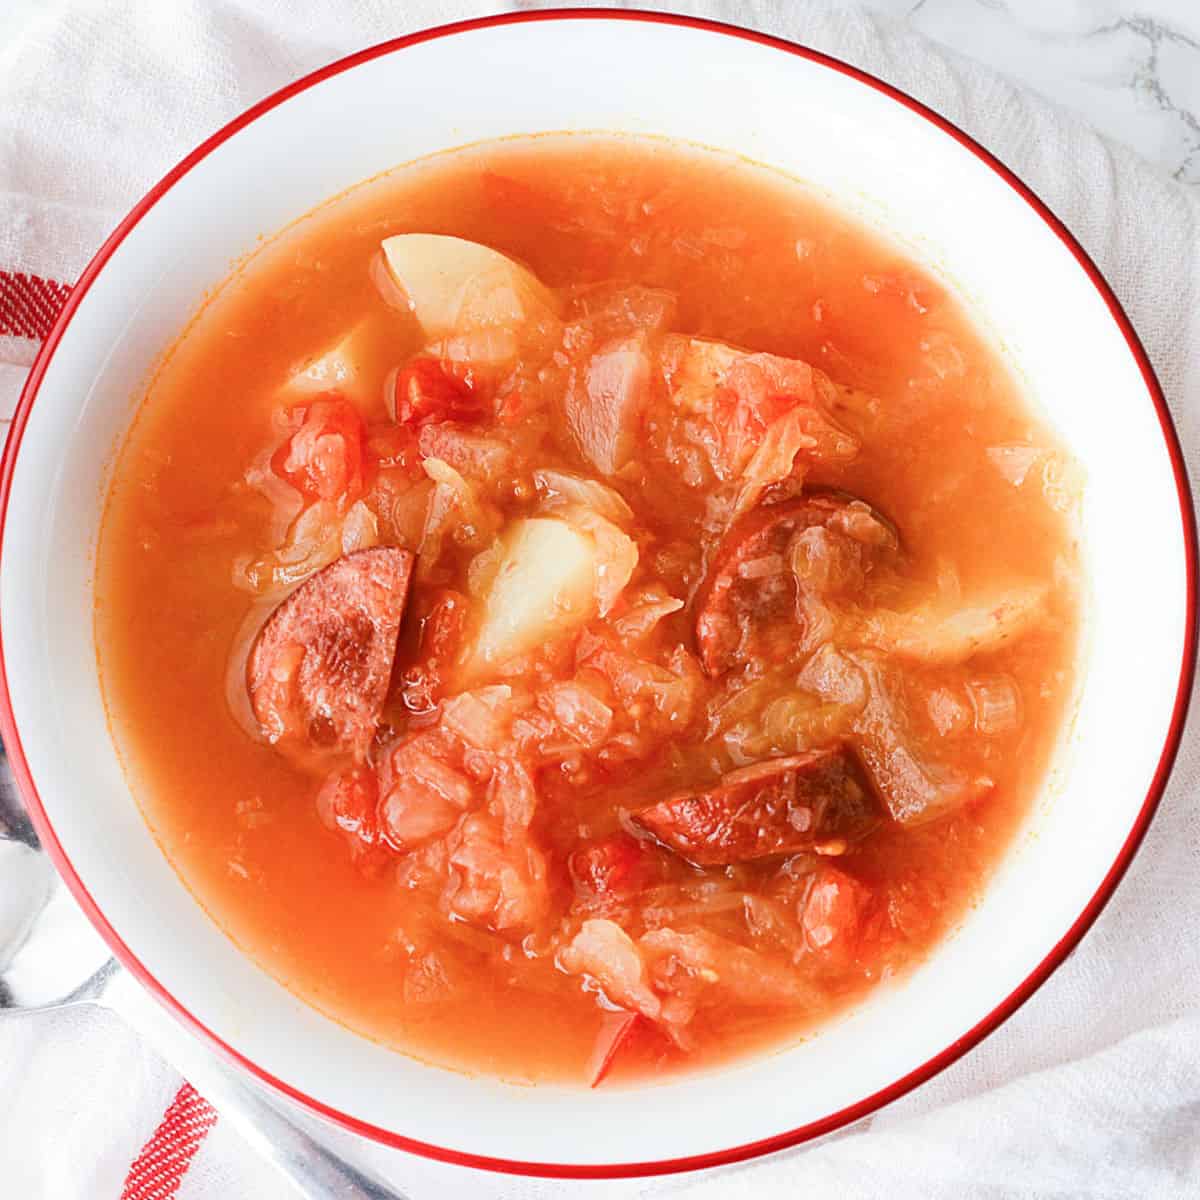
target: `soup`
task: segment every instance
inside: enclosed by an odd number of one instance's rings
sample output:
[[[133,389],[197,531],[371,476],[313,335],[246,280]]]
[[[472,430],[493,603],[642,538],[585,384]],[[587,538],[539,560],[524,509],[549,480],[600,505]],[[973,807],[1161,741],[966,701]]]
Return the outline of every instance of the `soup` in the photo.
[[[654,140],[559,135],[479,145],[406,166],[348,192],[286,230],[233,272],[168,352],[120,452],[102,529],[97,578],[97,646],[112,727],[144,813],[181,878],[233,939],[298,996],[365,1035],[437,1064],[519,1080],[611,1086],[724,1061],[802,1037],[929,953],[977,897],[1043,785],[1074,694],[1080,594],[1073,463],[1026,407],[1012,375],[943,282],[800,184],[738,159]]]

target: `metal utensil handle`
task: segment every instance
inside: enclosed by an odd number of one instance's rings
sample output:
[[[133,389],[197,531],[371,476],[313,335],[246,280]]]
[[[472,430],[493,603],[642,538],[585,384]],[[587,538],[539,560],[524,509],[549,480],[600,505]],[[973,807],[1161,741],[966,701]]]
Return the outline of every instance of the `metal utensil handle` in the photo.
[[[290,1182],[307,1200],[405,1200],[401,1194],[371,1179],[337,1155],[319,1144],[267,1103],[240,1086],[233,1083],[226,1092],[192,1082],[225,1119],[234,1125],[243,1139]]]
[[[236,1080],[205,1050],[187,1054],[187,1062],[179,1062],[182,1045],[177,1042],[170,1047],[157,1046],[179,1065],[195,1089],[236,1129],[246,1143],[293,1185],[299,1195],[309,1200],[408,1200],[403,1194],[370,1177],[313,1138],[256,1091]],[[137,991],[137,986],[113,959],[73,994],[70,1001],[100,1003],[128,1021],[132,1018],[125,1006]],[[158,1029],[139,1020],[134,1025],[153,1042],[159,1042]]]

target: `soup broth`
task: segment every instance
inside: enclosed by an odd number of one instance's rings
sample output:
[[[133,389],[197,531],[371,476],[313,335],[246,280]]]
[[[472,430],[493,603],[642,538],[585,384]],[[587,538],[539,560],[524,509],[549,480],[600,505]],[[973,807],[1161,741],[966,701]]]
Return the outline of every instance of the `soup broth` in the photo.
[[[952,290],[912,258],[797,182],[730,156],[647,139],[552,135],[474,146],[403,167],[331,201],[268,243],[227,278],[164,358],[118,457],[97,560],[97,646],[112,727],[147,819],[184,882],[234,940],[298,996],[364,1035],[436,1064],[518,1080],[609,1085],[717,1063],[800,1037],[929,953],[979,894],[1043,785],[1074,694],[1080,601],[1073,465]]]

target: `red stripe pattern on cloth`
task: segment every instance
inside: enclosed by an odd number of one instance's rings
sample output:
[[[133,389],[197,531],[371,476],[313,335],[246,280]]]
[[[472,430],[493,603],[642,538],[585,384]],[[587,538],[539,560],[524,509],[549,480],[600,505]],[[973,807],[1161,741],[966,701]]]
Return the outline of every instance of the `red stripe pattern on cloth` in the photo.
[[[0,270],[0,334],[27,338],[40,341],[45,339],[66,302],[71,290],[69,285],[23,273]]]
[[[202,1141],[217,1120],[217,1113],[190,1084],[185,1083],[178,1092],[155,1130],[132,1165],[126,1178],[120,1200],[168,1200],[176,1195],[177,1189]]]
[[[162,1119],[132,1164],[124,1182],[120,1200],[169,1200],[176,1195],[178,1188],[203,1140],[217,1120],[217,1113],[190,1084],[185,1082],[167,1108]],[[46,338],[65,304],[71,289],[68,285],[19,272],[0,271],[0,334],[41,341]]]

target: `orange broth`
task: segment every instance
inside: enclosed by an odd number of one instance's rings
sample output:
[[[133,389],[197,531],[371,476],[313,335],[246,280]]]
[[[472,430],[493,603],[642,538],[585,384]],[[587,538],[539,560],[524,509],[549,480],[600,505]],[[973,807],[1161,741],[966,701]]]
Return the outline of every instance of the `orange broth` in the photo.
[[[438,1065],[525,1081],[588,1082],[622,1002],[589,972],[564,970],[563,948],[585,918],[613,919],[637,939],[653,929],[699,930],[705,947],[739,945],[797,982],[796,1000],[760,1006],[677,953],[653,984],[658,999],[687,997],[687,1021],[639,1019],[614,1052],[610,1083],[703,1067],[796,1039],[927,954],[975,901],[1043,785],[1074,694],[1079,618],[1078,552],[1071,516],[1071,462],[1029,409],[1000,355],[945,286],[910,257],[799,184],[735,158],[656,141],[559,135],[480,145],[407,165],[333,200],[271,240],[228,278],[166,355],[121,450],[104,519],[98,563],[96,639],[112,726],[145,816],[185,884],[235,941],[297,995],[357,1032]],[[519,465],[486,493],[498,529],[531,511],[530,466],[565,470],[612,485],[631,506],[640,562],[629,589],[659,582],[686,607],[663,618],[636,652],[663,671],[677,645],[690,657],[691,716],[680,730],[648,725],[601,665],[586,676],[621,728],[640,732],[639,749],[624,758],[595,747],[525,759],[539,806],[528,835],[544,866],[537,920],[500,929],[498,916],[463,917],[429,848],[384,847],[369,871],[315,804],[328,768],[283,752],[255,730],[244,692],[247,637],[289,588],[246,589],[246,562],[271,560],[280,543],[279,512],[246,475],[256,461],[279,474],[285,380],[362,321],[359,413],[369,431],[389,428],[396,371],[422,352],[422,331],[383,276],[380,240],[404,232],[447,233],[492,247],[524,264],[579,317],[583,285],[617,282],[673,292],[679,302],[668,331],[812,364],[840,388],[826,415],[858,445],[852,458],[805,460],[803,484],[859,496],[896,529],[900,545],[846,603],[869,627],[876,604],[900,611],[938,596],[963,604],[1020,580],[1042,588],[1041,615],[1017,636],[953,662],[917,661],[833,639],[874,688],[885,669],[904,735],[948,777],[987,781],[939,819],[906,823],[887,814],[861,840],[749,861],[697,866],[630,823],[629,813],[684,788],[701,789],[740,765],[803,752],[832,735],[871,758],[872,733],[862,713],[796,686],[814,649],[796,634],[746,714],[725,708],[755,677],[698,672],[693,610],[720,541],[708,499],[720,481],[673,474],[661,380],[643,415],[634,465],[608,479],[582,456],[557,409],[578,343],[521,400],[525,410],[478,418],[515,444]],[[421,622],[439,588],[471,595],[467,569],[492,534],[472,529],[417,571],[400,636],[396,672],[369,764],[437,718],[403,703],[402,672],[421,655]],[[581,891],[578,846],[621,836],[649,863],[643,897]],[[813,880],[849,876],[855,890],[849,930],[813,919]],[[565,642],[529,657],[529,681],[576,679],[584,651]],[[378,540],[418,551],[428,518],[388,509]],[[418,462],[404,469],[369,466],[364,502],[383,504],[377,474],[429,490]]]

